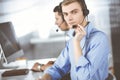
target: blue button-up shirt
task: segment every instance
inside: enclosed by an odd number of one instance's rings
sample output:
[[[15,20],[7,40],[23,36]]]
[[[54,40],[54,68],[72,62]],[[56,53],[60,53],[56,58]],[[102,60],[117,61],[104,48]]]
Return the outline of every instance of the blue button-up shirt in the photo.
[[[87,33],[85,37],[81,40],[80,45],[82,48],[82,54],[83,54],[79,59],[78,64],[75,64],[74,50],[72,40],[73,38],[71,37],[71,38],[67,43],[67,44],[65,48],[61,53],[52,67],[49,68],[44,72],[50,74],[52,76],[52,80],[57,80],[59,79],[67,73],[70,72],[71,79],[74,80],[105,80],[107,78],[108,74],[108,54],[110,53],[109,42],[107,37],[106,34],[98,30],[90,23],[85,27],[85,29]],[[69,33],[70,36],[73,34],[73,31],[69,31],[71,32],[71,34]]]

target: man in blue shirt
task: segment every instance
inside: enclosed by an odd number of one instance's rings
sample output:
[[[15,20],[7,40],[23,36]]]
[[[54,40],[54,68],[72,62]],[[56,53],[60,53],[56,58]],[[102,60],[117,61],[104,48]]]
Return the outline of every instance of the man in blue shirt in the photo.
[[[68,25],[71,29],[74,28],[74,31],[69,32],[69,36],[73,36],[67,43],[66,47],[65,48],[61,53],[52,67],[48,68],[45,72],[42,78],[38,80],[58,80],[62,78],[63,76],[69,72],[72,80],[104,80],[107,78],[108,74],[108,55],[110,52],[109,44],[108,43],[108,39],[105,33],[96,29],[92,23],[88,22],[85,17],[89,14],[89,10],[88,10],[84,0],[63,0],[62,5],[62,10],[64,17],[64,18]]]

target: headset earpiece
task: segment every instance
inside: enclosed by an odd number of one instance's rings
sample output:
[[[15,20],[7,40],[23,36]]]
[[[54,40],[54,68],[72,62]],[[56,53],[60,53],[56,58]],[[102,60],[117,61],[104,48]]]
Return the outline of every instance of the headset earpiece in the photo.
[[[83,11],[83,15],[86,17],[89,13],[89,10],[88,9],[84,9]]]
[[[61,15],[63,20],[64,21],[65,21],[62,11],[62,2],[60,2],[59,6]]]
[[[83,13],[84,17],[88,16],[89,12],[89,10],[88,10],[86,5],[85,0],[78,0],[82,3],[81,4],[83,11]]]

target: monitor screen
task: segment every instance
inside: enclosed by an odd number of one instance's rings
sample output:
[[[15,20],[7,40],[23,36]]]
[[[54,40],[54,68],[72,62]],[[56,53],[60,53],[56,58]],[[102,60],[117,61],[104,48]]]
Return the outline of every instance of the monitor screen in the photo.
[[[5,23],[0,23],[0,43],[4,52],[5,56],[6,57],[8,62],[10,62],[16,59],[17,58],[22,56],[23,54],[23,52],[21,52],[21,48],[20,47],[17,39],[15,33],[14,28],[11,22],[3,22]]]

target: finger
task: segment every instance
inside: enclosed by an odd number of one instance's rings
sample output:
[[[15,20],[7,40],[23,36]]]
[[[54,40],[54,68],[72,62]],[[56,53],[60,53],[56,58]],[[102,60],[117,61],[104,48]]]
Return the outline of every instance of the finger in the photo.
[[[86,35],[86,32],[84,28],[83,27],[83,31],[80,27],[78,29],[81,34]]]
[[[83,26],[79,25],[80,28],[83,32],[84,33],[86,34],[85,28]]]
[[[84,32],[80,29],[82,28],[77,28],[77,32],[81,33]]]
[[[85,31],[83,26],[82,26],[78,24],[79,28],[83,31]]]
[[[76,28],[76,34],[80,35],[83,34],[83,33],[79,27],[77,30]]]
[[[83,33],[85,32],[79,27],[77,28],[78,32]]]

